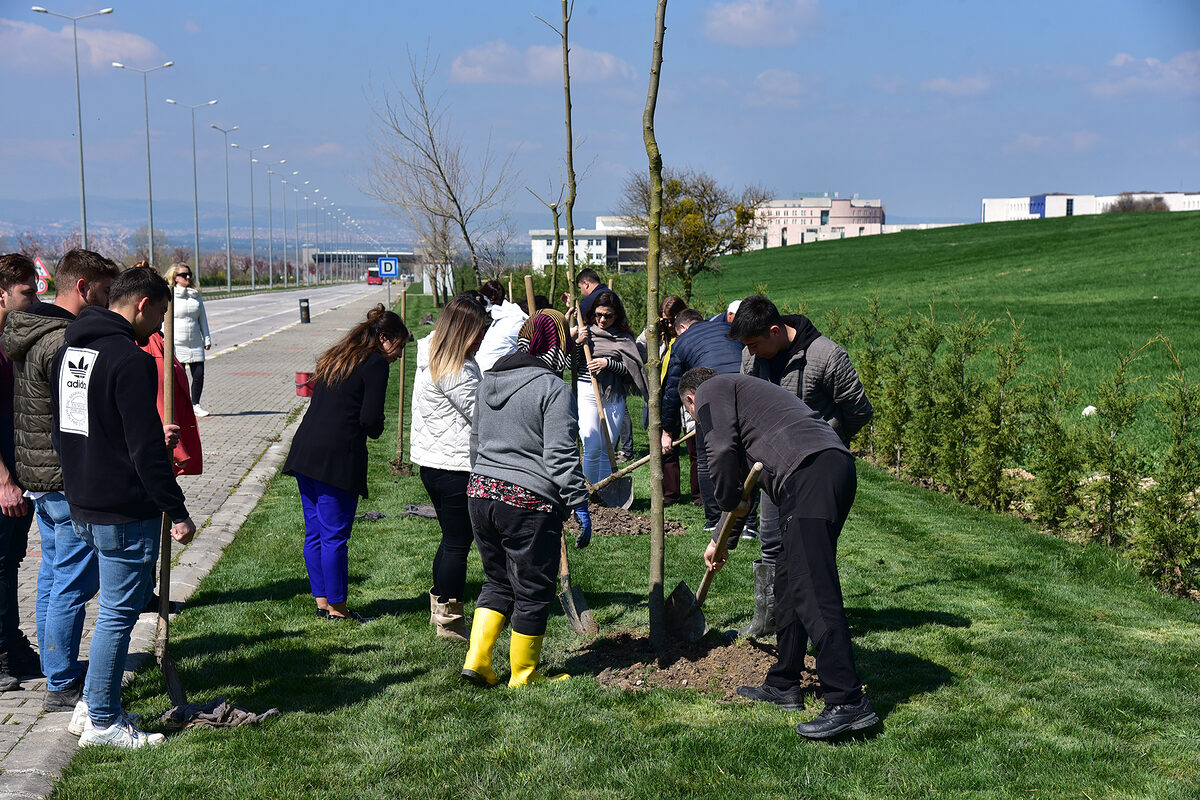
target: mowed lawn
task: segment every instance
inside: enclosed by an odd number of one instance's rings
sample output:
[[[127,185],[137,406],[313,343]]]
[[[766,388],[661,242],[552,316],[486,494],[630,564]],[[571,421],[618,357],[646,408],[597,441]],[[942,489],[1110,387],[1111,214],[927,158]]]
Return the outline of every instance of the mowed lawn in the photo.
[[[1161,596],[1110,551],[1048,538],[1016,520],[975,511],[860,465],[860,490],[839,550],[843,587],[862,678],[884,722],[874,736],[831,745],[802,741],[792,727],[815,714],[733,704],[685,688],[632,693],[600,686],[575,657],[582,644],[555,608],[542,661],[549,671],[573,671],[573,680],[518,690],[477,690],[459,681],[464,646],[435,640],[428,622],[429,571],[439,535],[435,521],[403,516],[357,525],[351,543],[351,607],[384,617],[363,627],[316,620],[301,558],[302,519],[294,480],[280,476],[172,628],[172,651],[192,700],[221,696],[256,711],[278,706],[285,714],[254,728],[179,733],[159,748],[134,752],[81,750],[56,788],[55,798],[540,798],[809,797],[816,798],[965,797],[1194,798],[1200,795],[1200,611],[1195,604]],[[647,537],[597,537],[586,552],[572,551],[573,574],[597,613],[602,637],[646,634]],[[746,543],[718,577],[705,611],[714,628],[741,626],[749,617],[753,543]],[[426,499],[418,478],[394,478],[386,468],[396,446],[391,433],[372,445],[371,499],[359,507],[392,515]],[[691,525],[691,533],[667,540],[667,590],[681,579],[697,587],[705,539],[698,510],[688,506],[668,512]],[[159,671],[150,668],[125,693],[127,708],[152,719],[169,706]],[[467,592],[473,600],[483,576],[473,554]],[[497,672],[508,675],[506,635],[496,653]],[[638,480],[639,498],[648,496],[644,470]]]
[[[1032,346],[1031,369],[1047,371],[1061,350],[1072,366],[1073,380],[1086,393],[1112,372],[1118,352],[1141,346],[1160,331],[1173,339],[1186,368],[1200,363],[1200,212],[1104,215],[959,226],[777,248],[725,259],[722,273],[698,278],[696,296],[710,302],[718,293],[725,302],[748,295],[765,283],[770,297],[791,307],[805,303],[819,328],[832,312],[862,314],[868,297],[877,293],[883,306],[896,313],[911,307],[924,314],[933,300],[937,318],[945,322],[957,316],[954,301],[988,319],[1004,320],[1007,312],[1024,325]],[[1156,380],[1169,373],[1169,363],[1162,350],[1155,350],[1136,371]]]

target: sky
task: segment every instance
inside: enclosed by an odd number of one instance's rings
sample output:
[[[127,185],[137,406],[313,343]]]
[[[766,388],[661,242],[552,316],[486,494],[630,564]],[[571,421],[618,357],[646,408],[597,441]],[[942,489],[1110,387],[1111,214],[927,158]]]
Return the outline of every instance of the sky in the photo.
[[[920,0],[674,0],[669,4],[656,132],[666,165],[703,169],[734,188],[757,183],[779,198],[823,192],[882,199],[890,221],[978,221],[981,198],[1057,191],[1105,194],[1128,190],[1200,191],[1200,3],[1195,0]],[[550,227],[550,215],[524,187],[543,193],[560,180],[565,146],[559,39],[534,13],[557,23],[561,5],[547,0],[362,0],[352,3],[288,0],[175,2],[115,0],[115,13],[78,22],[89,228],[102,227],[146,200],[146,129],[141,75],[111,67],[113,60],[144,69],[172,59],[174,66],[147,76],[156,223],[189,228],[192,193],[191,114],[164,101],[220,103],[195,111],[200,204],[224,210],[223,138],[209,124],[240,127],[229,139],[245,147],[267,145],[256,181],[261,216],[269,162],[315,188],[378,233],[403,227],[385,206],[362,192],[378,132],[377,97],[404,89],[410,55],[430,54],[455,133],[478,159],[488,142],[520,171],[509,206],[518,228]],[[10,0],[0,0],[0,57],[6,125],[0,127],[0,217],[21,205],[78,222],[79,176],[71,24]],[[616,207],[629,171],[647,169],[641,127],[651,53],[654,3],[648,0],[577,0],[571,27],[576,168],[580,173],[577,226]],[[231,200],[237,210],[249,206],[249,155],[234,149],[229,155]],[[101,9],[102,3],[50,0],[52,11],[74,16]],[[285,188],[272,176],[277,204]]]

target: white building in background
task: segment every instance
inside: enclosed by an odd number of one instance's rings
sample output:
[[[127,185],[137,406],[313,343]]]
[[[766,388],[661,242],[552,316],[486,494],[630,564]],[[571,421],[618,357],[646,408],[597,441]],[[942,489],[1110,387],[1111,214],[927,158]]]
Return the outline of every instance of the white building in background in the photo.
[[[1002,198],[983,198],[982,203],[981,221],[985,223],[1045,218],[1099,214],[1123,197],[1130,197],[1135,200],[1162,200],[1170,211],[1191,211],[1200,210],[1200,193],[1182,193],[1132,192],[1112,195],[1101,195],[1057,193],[1048,193],[1024,197]]]
[[[831,199],[828,194],[804,196],[789,200],[779,199],[766,202],[755,211],[755,223],[758,233],[747,249],[753,250],[813,242],[881,234],[887,217],[885,207],[879,199],[839,198],[836,193]]]
[[[576,269],[588,266],[606,266],[610,269],[619,272],[645,269],[647,254],[647,238],[645,233],[635,228],[625,218],[618,216],[599,216],[593,229],[574,229]],[[552,228],[529,230],[531,241],[531,268],[541,274],[551,265],[554,250],[555,232]],[[567,265],[567,239],[565,229],[560,229],[559,265]]]

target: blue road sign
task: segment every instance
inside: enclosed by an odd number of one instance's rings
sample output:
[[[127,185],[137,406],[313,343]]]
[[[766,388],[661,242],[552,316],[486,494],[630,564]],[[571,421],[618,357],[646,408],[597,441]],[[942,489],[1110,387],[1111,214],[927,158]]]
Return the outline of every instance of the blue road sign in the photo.
[[[378,267],[380,278],[397,278],[399,274],[399,260],[395,257],[378,257]]]

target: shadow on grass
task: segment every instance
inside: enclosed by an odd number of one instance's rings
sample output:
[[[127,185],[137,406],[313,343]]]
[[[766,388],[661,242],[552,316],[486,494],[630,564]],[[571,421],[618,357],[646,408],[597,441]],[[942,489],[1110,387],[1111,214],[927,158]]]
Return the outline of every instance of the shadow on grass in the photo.
[[[971,627],[971,619],[947,612],[919,610],[892,607],[882,609],[846,608],[846,615],[850,625],[852,636],[860,636],[870,632],[887,631],[895,631],[932,625],[960,628]]]
[[[954,682],[954,673],[943,665],[911,654],[889,649],[874,649],[855,646],[855,657],[860,679],[868,689],[872,706],[882,720],[897,706],[916,696],[932,692]]]

